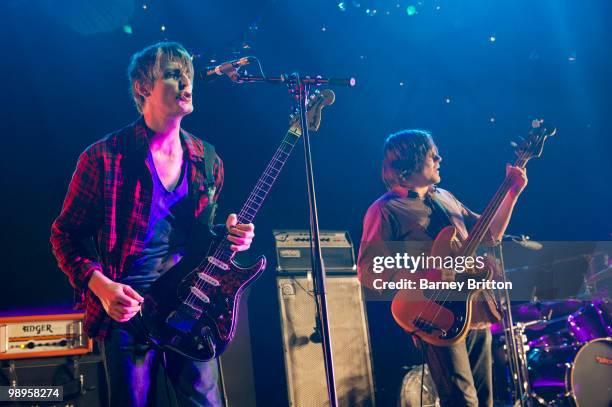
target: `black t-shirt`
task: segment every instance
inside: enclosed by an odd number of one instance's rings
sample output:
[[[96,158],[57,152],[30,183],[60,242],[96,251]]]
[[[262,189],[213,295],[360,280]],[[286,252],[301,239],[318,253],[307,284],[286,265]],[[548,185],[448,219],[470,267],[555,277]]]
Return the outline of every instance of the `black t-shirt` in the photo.
[[[147,235],[145,241],[145,246],[139,256],[135,259],[131,268],[121,282],[129,285],[141,292],[146,292],[153,282],[182,259],[185,254],[187,243],[187,237],[190,231],[190,213],[188,205],[187,159],[184,160],[179,179],[176,186],[172,191],[168,191],[162,183],[156,170],[151,154],[147,158],[147,165],[151,173],[153,184],[152,198]]]

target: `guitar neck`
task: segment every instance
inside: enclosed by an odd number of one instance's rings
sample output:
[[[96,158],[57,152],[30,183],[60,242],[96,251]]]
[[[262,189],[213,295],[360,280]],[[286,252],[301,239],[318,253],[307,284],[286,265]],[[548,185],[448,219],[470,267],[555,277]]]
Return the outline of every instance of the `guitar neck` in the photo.
[[[301,125],[299,120],[294,119],[290,127],[281,142],[271,160],[257,182],[237,216],[238,222],[243,224],[252,223],[296,144],[302,133]],[[317,131],[321,120],[321,111],[325,106],[333,104],[335,99],[335,95],[331,90],[323,89],[324,90],[314,92],[309,99],[307,106],[306,121],[309,130],[313,131]],[[215,257],[224,261],[233,257],[234,253],[228,248],[231,244],[227,239],[223,239],[220,243],[215,252]]]
[[[511,178],[506,177],[485,209],[479,219],[471,230],[462,250],[464,256],[473,256],[482,241],[490,229],[494,217],[511,188],[513,183]],[[525,167],[527,160],[519,158],[514,165],[521,168]]]
[[[294,124],[289,129],[280,144],[271,160],[248,197],[248,198],[237,216],[239,223],[251,223],[254,219],[281,171],[297,141],[301,135],[301,130],[298,124]],[[233,257],[235,253],[228,248],[231,244],[227,239],[223,239],[219,244],[214,251],[214,257],[223,261],[227,261]]]
[[[298,125],[294,125],[288,131],[276,151],[273,157],[267,166],[239,213],[238,218],[238,223],[251,223],[254,219],[290,155],[293,148],[301,135],[301,131]]]

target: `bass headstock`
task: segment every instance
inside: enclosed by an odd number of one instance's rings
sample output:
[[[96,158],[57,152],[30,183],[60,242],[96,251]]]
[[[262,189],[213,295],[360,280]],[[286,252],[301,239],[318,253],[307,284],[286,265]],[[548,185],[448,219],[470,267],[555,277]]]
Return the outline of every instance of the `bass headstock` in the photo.
[[[322,110],[325,106],[332,105],[335,101],[335,94],[332,90],[326,89],[318,90],[318,89],[310,94],[307,104],[307,111],[306,118],[309,131],[317,132],[321,122],[321,114]],[[301,135],[300,120],[299,113],[295,113],[290,116],[291,130],[296,133]]]
[[[515,165],[522,167],[524,167],[531,158],[538,158],[542,155],[545,142],[550,137],[554,136],[556,133],[556,127],[547,125],[542,119],[534,119],[531,124],[531,128],[527,137],[519,144],[514,144],[516,148],[515,152],[517,156],[517,161]]]

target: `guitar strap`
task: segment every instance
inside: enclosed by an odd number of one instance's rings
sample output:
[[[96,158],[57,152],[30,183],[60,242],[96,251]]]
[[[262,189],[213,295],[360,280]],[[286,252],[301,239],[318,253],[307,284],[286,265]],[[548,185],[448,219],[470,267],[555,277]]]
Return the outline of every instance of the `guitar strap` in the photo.
[[[210,226],[213,225],[217,204],[214,197],[215,196],[216,188],[214,174],[214,165],[216,158],[216,154],[215,147],[211,144],[205,141],[202,141],[204,148],[204,154],[205,190],[208,197],[208,206],[203,210],[198,219],[199,223]]]
[[[430,206],[432,213],[430,219],[430,224],[427,229],[428,234],[434,239],[436,238],[438,232],[443,228],[447,226],[452,225],[456,226],[444,205],[437,199],[437,197],[432,194],[425,197],[426,203],[429,202],[428,206]]]

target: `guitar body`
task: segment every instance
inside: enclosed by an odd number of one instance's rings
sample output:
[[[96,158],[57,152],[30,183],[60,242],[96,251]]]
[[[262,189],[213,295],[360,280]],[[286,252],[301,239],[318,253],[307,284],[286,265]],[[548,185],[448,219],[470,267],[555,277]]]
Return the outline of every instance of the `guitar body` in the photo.
[[[205,361],[217,357],[223,353],[234,336],[241,295],[265,270],[266,258],[261,255],[254,264],[248,267],[242,267],[231,260],[229,264],[229,270],[215,269],[214,278],[221,283],[217,286],[207,285],[202,291],[211,301],[207,303],[201,303],[202,312],[199,316],[191,309],[185,307],[182,301],[190,292],[190,287],[196,276],[193,268],[179,263],[156,280],[147,294],[141,308],[140,318],[149,340],[161,348],[175,352],[195,360]]]
[[[427,343],[437,346],[450,346],[464,339],[468,332],[472,316],[473,301],[482,290],[467,290],[467,283],[462,291],[452,290],[423,290],[419,289],[401,290],[396,293],[391,305],[392,314],[396,322],[406,331],[417,335]],[[454,226],[448,226],[441,230],[433,243],[430,255],[438,257],[455,256],[460,252],[462,245]],[[491,275],[490,270],[485,269],[477,274],[472,272],[456,273],[451,270],[427,270],[424,278],[431,282],[448,281],[464,281],[469,278],[480,279],[489,279]]]

